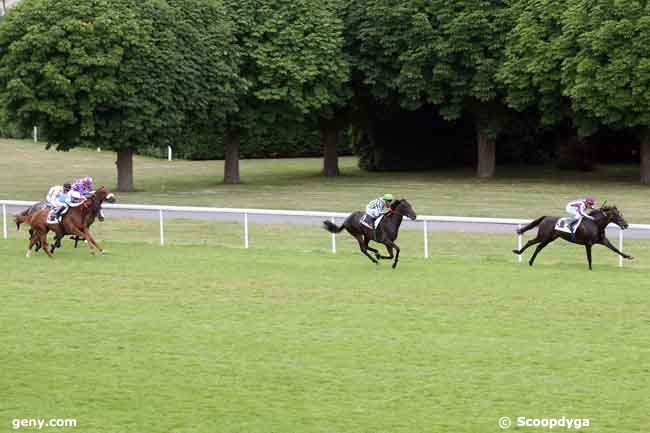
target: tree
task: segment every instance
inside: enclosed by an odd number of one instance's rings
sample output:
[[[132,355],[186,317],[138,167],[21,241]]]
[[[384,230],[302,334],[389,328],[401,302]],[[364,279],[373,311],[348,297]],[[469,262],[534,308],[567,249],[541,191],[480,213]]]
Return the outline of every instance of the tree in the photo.
[[[573,117],[570,99],[563,95],[562,74],[562,65],[565,60],[575,55],[577,51],[563,38],[562,23],[562,15],[568,3],[564,0],[522,0],[514,4],[512,11],[514,17],[514,24],[506,39],[504,58],[497,75],[506,91],[506,101],[511,107],[520,111],[534,107],[539,112],[542,125],[553,125],[565,119]]]
[[[508,37],[505,59],[498,76],[507,88],[507,102],[517,109],[534,106],[540,111],[543,124],[554,124],[564,119],[570,119],[579,134],[585,136],[593,134],[603,125],[618,129],[625,128],[635,130],[641,143],[641,183],[650,183],[650,113],[647,109],[650,98],[650,11],[646,2],[606,0],[587,1],[583,0],[560,1],[556,0],[527,0],[517,3],[516,24]]]
[[[342,54],[343,40],[343,27],[333,3],[314,0],[280,0],[276,1],[228,0],[228,4],[236,23],[236,36],[241,57],[240,74],[249,86],[239,94],[238,105],[239,111],[230,116],[227,124],[226,155],[224,179],[226,183],[239,183],[239,141],[242,130],[256,127],[256,122],[265,122],[281,125],[290,125],[296,122],[313,121],[319,117],[333,117],[336,109],[344,104],[348,96],[345,85],[348,79],[348,66]],[[331,144],[332,136],[325,133],[325,141]],[[327,154],[331,157],[331,149]]]
[[[650,185],[650,87],[650,6],[645,2],[633,1],[597,0],[593,1],[573,0],[563,15],[564,43],[576,48],[576,55],[565,59],[562,67],[563,93],[572,100],[572,106],[577,115],[576,121],[582,133],[586,135],[594,132],[602,124],[615,128],[628,128],[636,131],[641,144],[641,183]]]
[[[214,122],[236,108],[232,96],[238,91],[237,58],[232,49],[231,27],[222,7],[216,1],[111,0],[43,0],[20,3],[0,27],[0,106],[6,119],[27,128],[38,124],[45,133],[49,145],[65,151],[84,142],[117,151],[118,191],[133,190],[132,156],[140,147],[178,145],[184,141],[192,125]]]
[[[388,106],[396,103],[407,109],[415,110],[427,104],[436,105],[443,117],[449,120],[458,119],[465,114],[472,116],[476,124],[478,158],[477,175],[483,178],[494,175],[495,155],[495,140],[503,125],[507,111],[501,103],[501,91],[495,78],[502,57],[504,41],[510,18],[507,2],[499,0],[462,0],[456,1],[434,0],[426,2],[375,0],[365,1],[355,0],[350,3],[347,12],[347,28],[351,35],[348,43],[357,82],[370,87],[372,96]]]

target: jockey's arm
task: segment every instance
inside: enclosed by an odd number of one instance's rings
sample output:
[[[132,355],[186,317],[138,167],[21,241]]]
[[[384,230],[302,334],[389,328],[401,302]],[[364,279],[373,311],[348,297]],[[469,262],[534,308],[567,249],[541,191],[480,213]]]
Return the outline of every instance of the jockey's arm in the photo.
[[[578,209],[578,213],[583,217],[593,220],[595,220],[595,218],[589,215],[585,212],[586,207],[583,203]]]

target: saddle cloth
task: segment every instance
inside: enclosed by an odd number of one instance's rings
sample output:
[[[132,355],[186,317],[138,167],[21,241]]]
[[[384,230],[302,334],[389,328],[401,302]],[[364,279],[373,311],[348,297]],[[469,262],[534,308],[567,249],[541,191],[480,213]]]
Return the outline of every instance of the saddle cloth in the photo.
[[[555,230],[571,234],[572,232],[569,226],[569,224],[572,219],[573,218],[567,217],[563,218],[560,218],[557,222],[555,226]],[[584,218],[580,218],[576,223],[574,226],[574,231],[577,231],[583,219]]]
[[[361,219],[361,223],[367,227],[373,229],[373,230],[379,227],[379,225],[382,220],[384,216],[383,214],[378,217],[374,220],[374,227],[370,227],[370,225],[368,221],[368,218],[372,219],[366,214],[364,214]]]
[[[49,210],[46,223],[49,224],[59,224],[62,222],[59,220],[57,220],[55,216],[57,208],[53,208]],[[68,212],[69,208],[67,207],[62,211],[61,216],[61,218]]]

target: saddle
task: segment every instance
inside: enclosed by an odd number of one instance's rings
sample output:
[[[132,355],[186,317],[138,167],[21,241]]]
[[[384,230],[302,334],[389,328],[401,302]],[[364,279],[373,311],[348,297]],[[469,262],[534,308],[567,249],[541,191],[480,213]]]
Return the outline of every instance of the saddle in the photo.
[[[57,220],[56,214],[57,208],[50,208],[47,218],[46,223],[49,224],[61,224],[63,216],[69,211],[69,207],[66,206],[61,213],[58,219]]]
[[[367,214],[364,214],[361,218],[360,223],[370,229],[375,230],[378,228],[384,216],[385,215],[381,215],[374,219]]]
[[[575,224],[572,232],[570,226],[570,222],[574,219],[569,217],[563,217],[565,218],[560,218],[557,222],[555,226],[555,230],[566,233],[571,234],[577,230],[582,222],[583,218],[579,218]]]

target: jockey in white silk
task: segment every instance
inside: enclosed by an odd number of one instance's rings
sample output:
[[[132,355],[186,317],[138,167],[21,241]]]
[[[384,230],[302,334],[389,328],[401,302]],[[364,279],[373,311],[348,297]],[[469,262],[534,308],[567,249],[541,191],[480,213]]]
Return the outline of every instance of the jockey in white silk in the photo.
[[[373,200],[366,206],[366,214],[362,217],[361,222],[364,225],[369,228],[373,229],[377,228],[375,223],[379,217],[383,215],[390,210],[390,205],[393,199],[393,195],[386,192],[383,196]]]
[[[572,201],[567,204],[565,208],[572,218],[569,222],[569,227],[572,233],[574,232],[573,227],[577,221],[584,217],[588,218],[593,220],[594,218],[588,215],[586,211],[592,209],[595,202],[592,196],[587,196],[586,198]]]

